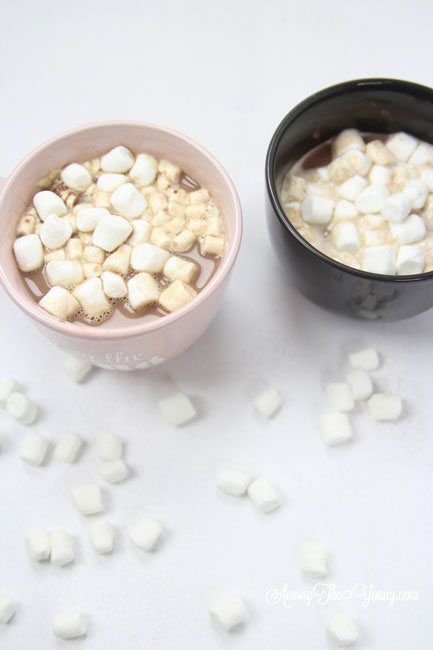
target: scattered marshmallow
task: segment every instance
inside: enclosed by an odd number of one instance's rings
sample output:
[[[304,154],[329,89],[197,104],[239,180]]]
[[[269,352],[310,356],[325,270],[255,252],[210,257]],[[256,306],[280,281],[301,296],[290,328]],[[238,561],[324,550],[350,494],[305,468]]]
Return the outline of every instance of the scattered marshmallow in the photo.
[[[164,276],[173,281],[177,280],[181,280],[186,283],[190,284],[198,272],[198,267],[192,262],[176,256],[172,256],[164,263],[163,272]]]
[[[236,594],[224,594],[215,599],[210,605],[209,612],[213,620],[215,620],[225,632],[230,632],[235,630],[245,623],[248,615],[247,609],[242,599]]]
[[[101,157],[101,169],[104,171],[120,173],[127,172],[134,165],[134,157],[130,150],[122,145],[120,145],[115,147],[110,151]]]
[[[424,169],[421,174],[421,180],[428,188],[430,192],[433,192],[433,168],[429,167],[431,168]]]
[[[405,275],[422,273],[425,266],[426,258],[425,252],[416,246],[404,245],[399,248],[396,259],[397,275]]]
[[[355,401],[365,400],[371,396],[373,392],[373,383],[367,371],[361,368],[359,368],[352,371],[347,374],[346,380],[351,389]]]
[[[224,238],[222,237],[210,235],[205,235],[200,242],[200,251],[201,255],[208,255],[221,256],[224,248]]]
[[[87,484],[78,487],[72,490],[71,494],[74,504],[81,514],[86,516],[99,513],[104,511],[104,506],[101,488],[95,484]]]
[[[410,157],[408,162],[415,166],[419,166],[433,163],[433,147],[430,143],[420,142]]]
[[[88,279],[84,282],[76,287],[73,292],[73,296],[79,301],[86,315],[97,318],[111,311],[112,307],[104,293],[102,287],[101,279],[96,277]]]
[[[26,425],[30,425],[37,419],[38,413],[38,408],[32,401],[20,392],[16,391],[9,395],[6,401],[6,410],[10,416],[21,424]]]
[[[44,190],[35,194],[33,198],[33,204],[41,220],[44,221],[49,215],[53,214],[60,217],[67,214],[67,209],[63,200],[55,193],[49,190]]]
[[[56,457],[57,458],[65,462],[72,463],[76,460],[79,453],[84,443],[76,433],[66,432],[62,433],[58,441],[54,452]]]
[[[147,206],[146,198],[143,195],[132,183],[127,183],[119,186],[111,195],[110,201],[113,207],[124,217],[131,219],[138,217],[143,213]]]
[[[81,264],[77,261],[64,260],[66,261],[51,261],[46,264],[45,273],[47,283],[52,286],[59,286],[68,287],[76,285],[82,282],[84,277],[83,274],[83,270]]]
[[[62,320],[66,320],[74,315],[80,308],[80,303],[66,288],[55,286],[50,289],[40,300],[39,304],[44,310]]]
[[[366,179],[358,174],[356,174],[350,178],[340,185],[338,189],[338,194],[344,199],[351,201],[355,201],[363,189],[367,187],[368,183]]]
[[[111,193],[121,185],[128,181],[128,177],[124,174],[112,173],[104,173],[98,178],[97,185],[98,190],[105,192]]]
[[[33,528],[28,534],[25,539],[27,552],[31,560],[38,562],[49,559],[51,551],[51,536],[49,532],[42,528]]]
[[[157,273],[161,272],[169,257],[169,253],[166,251],[152,244],[146,243],[141,243],[134,247],[131,254],[131,266],[136,271],[145,271],[151,273]]]
[[[343,219],[355,217],[357,214],[357,210],[355,205],[353,202],[345,200],[341,200],[336,203],[334,214],[335,219]]]
[[[143,307],[157,302],[161,296],[159,286],[153,275],[147,272],[140,272],[127,281],[128,298],[128,303],[133,310],[137,310]]]
[[[307,577],[313,579],[322,578],[326,576],[328,572],[327,562],[328,560],[327,551],[320,546],[313,544],[309,544],[302,547],[300,555],[300,564],[302,573]]]
[[[385,219],[392,223],[400,223],[404,221],[409,214],[412,208],[412,201],[410,197],[403,193],[397,193],[385,200],[381,209],[381,213]]]
[[[158,168],[158,164],[156,159],[148,154],[142,153],[137,156],[137,157],[133,166],[128,175],[138,184],[144,186],[151,184],[155,180]]]
[[[368,405],[371,415],[377,420],[381,421],[394,420],[398,419],[402,412],[402,401],[400,397],[392,394],[376,393],[368,401]]]
[[[45,460],[48,450],[49,444],[47,440],[38,434],[34,433],[28,433],[21,444],[20,453],[20,458],[29,464],[36,466],[40,466]]]
[[[88,528],[89,539],[96,553],[103,554],[111,553],[114,546],[114,527],[107,521],[102,519],[91,523]]]
[[[359,629],[357,624],[349,615],[343,614],[337,614],[328,620],[327,627],[327,632],[331,642],[338,646],[343,647],[348,646],[356,642],[359,636]]]
[[[128,240],[128,244],[134,247],[142,243],[148,243],[150,236],[152,228],[149,222],[148,222],[143,219],[131,220],[131,224],[133,228],[133,232]]]
[[[371,185],[362,190],[358,195],[356,199],[356,207],[359,212],[364,214],[380,212],[385,201],[389,196],[389,190],[385,185],[375,184],[376,185]]]
[[[406,162],[414,151],[418,144],[418,140],[409,134],[400,131],[399,133],[393,134],[387,141],[385,145],[394,155],[399,161]]]
[[[54,214],[50,214],[46,218],[40,229],[40,238],[45,247],[51,249],[56,249],[64,245],[70,238],[72,234],[72,227],[68,219],[60,217]]]
[[[354,368],[359,368],[368,371],[376,370],[379,366],[379,356],[376,350],[372,348],[364,348],[351,353],[348,357],[350,365]]]
[[[123,276],[127,274],[130,264],[131,251],[131,247],[127,244],[122,244],[117,250],[107,257],[103,265],[104,271],[110,271],[114,273],[117,273]]]
[[[327,399],[330,407],[333,411],[340,412],[345,412],[353,410],[354,406],[354,398],[349,384],[344,382],[337,383],[331,383],[327,385],[325,390]]]
[[[91,364],[84,360],[71,355],[67,355],[63,362],[63,367],[65,372],[72,381],[78,383],[84,380],[89,374],[93,367]]]
[[[100,460],[105,461],[109,461],[117,459],[121,459],[123,454],[123,443],[121,439],[116,435],[111,433],[104,433],[99,436],[97,442],[97,454]]]
[[[232,496],[241,496],[245,494],[249,485],[252,481],[252,477],[248,472],[236,469],[228,468],[219,472],[216,478],[216,483],[219,490]]]
[[[74,561],[75,557],[75,542],[71,535],[66,530],[59,530],[53,532],[51,536],[51,562],[56,565],[62,567]]]
[[[9,622],[15,614],[16,610],[16,603],[7,596],[3,594],[0,594],[0,623],[5,624]]]
[[[112,252],[127,240],[133,230],[131,224],[122,217],[115,215],[109,214],[101,217],[98,222],[93,233],[92,241],[94,245],[99,247],[108,252]]]
[[[354,254],[357,252],[361,244],[357,228],[354,223],[339,223],[332,229],[332,238],[335,245],[338,250]]]
[[[248,496],[258,509],[267,514],[279,508],[281,504],[281,498],[276,488],[270,481],[265,478],[257,478],[249,484],[247,491]]]
[[[66,186],[78,192],[83,192],[92,183],[92,178],[88,170],[83,165],[76,163],[71,163],[61,171],[61,179]]]
[[[80,231],[85,232],[90,232],[94,231],[101,218],[110,215],[109,211],[105,208],[86,207],[78,210],[77,215],[77,227]]]
[[[302,203],[302,214],[305,222],[311,224],[326,224],[331,220],[334,208],[334,202],[330,199],[314,195],[308,195]]]
[[[139,548],[147,552],[155,550],[163,533],[163,528],[159,522],[149,517],[140,517],[131,527],[128,532],[130,540]]]
[[[178,392],[166,398],[159,400],[158,405],[162,415],[169,424],[173,426],[180,426],[196,417],[197,413],[190,399],[185,394]]]
[[[342,444],[352,439],[353,435],[349,419],[345,413],[340,413],[329,413],[321,416],[320,421],[320,430],[322,438],[326,445],[331,446]]]
[[[426,201],[429,193],[429,189],[427,185],[421,180],[409,180],[406,184],[402,192],[409,197],[412,203],[412,208],[416,210],[422,208]]]
[[[268,388],[256,396],[253,402],[255,407],[258,412],[262,414],[266,418],[270,418],[277,413],[281,406],[282,402],[280,397],[278,393],[274,389]]]
[[[102,283],[104,292],[109,298],[118,299],[125,297],[127,294],[127,287],[123,277],[115,273],[108,271],[104,271],[101,276]]]
[[[394,248],[390,245],[383,245],[379,246],[374,246],[367,248],[363,251],[362,264],[362,270],[368,272],[377,274],[394,275],[396,270],[395,261],[395,255]]]
[[[366,147],[362,137],[360,133],[355,129],[345,129],[337,135],[333,143],[333,150],[335,156],[339,156],[343,154],[347,151],[353,149],[364,151]]]
[[[172,312],[182,307],[190,302],[197,294],[197,293],[194,289],[184,282],[180,280],[176,280],[170,284],[169,287],[162,292],[159,297],[159,302],[165,311]]]
[[[369,181],[371,185],[390,185],[392,177],[392,172],[388,167],[381,165],[375,164],[371,169],[369,176]]]
[[[18,392],[18,385],[15,379],[12,377],[2,376],[4,377],[0,377],[0,406],[5,406],[8,397],[14,392]]]
[[[59,613],[54,617],[52,629],[54,635],[63,639],[71,639],[80,637],[86,635],[87,631],[87,618],[81,611],[70,611]]]
[[[416,214],[411,214],[401,223],[390,223],[389,225],[392,237],[397,240],[400,245],[412,244],[423,240],[426,234],[426,227],[423,219]]]
[[[43,264],[44,258],[42,244],[38,235],[34,234],[30,234],[17,238],[13,245],[14,254],[18,265],[20,269],[25,272],[30,272],[39,269]]]
[[[123,460],[118,458],[111,460],[107,461],[101,464],[99,468],[99,475],[106,481],[110,483],[117,483],[122,481],[127,478],[128,474],[128,469]]]

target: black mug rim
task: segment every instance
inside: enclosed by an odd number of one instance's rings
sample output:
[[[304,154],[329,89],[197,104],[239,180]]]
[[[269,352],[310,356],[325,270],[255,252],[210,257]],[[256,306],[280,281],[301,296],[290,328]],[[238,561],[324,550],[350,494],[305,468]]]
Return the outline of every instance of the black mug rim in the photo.
[[[300,114],[312,105],[326,99],[357,89],[361,86],[379,86],[389,89],[402,91],[413,96],[429,94],[433,103],[433,88],[409,81],[389,78],[363,78],[339,83],[325,88],[309,96],[296,105],[282,120],[275,131],[268,146],[265,165],[265,177],[267,190],[274,212],[283,226],[312,254],[327,264],[342,272],[348,273],[362,279],[395,283],[416,282],[433,278],[433,271],[409,275],[394,275],[378,274],[357,269],[343,264],[324,254],[303,238],[287,217],[279,200],[273,172],[276,154],[283,135],[287,129]]]

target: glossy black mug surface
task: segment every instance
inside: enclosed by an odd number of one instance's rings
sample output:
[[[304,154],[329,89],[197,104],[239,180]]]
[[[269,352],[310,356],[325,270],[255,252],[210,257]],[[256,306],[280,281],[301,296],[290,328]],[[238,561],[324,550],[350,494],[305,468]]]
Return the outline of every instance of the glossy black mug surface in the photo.
[[[433,143],[433,89],[405,81],[389,79],[362,79],[342,83],[325,89],[309,97],[294,108],[281,122],[273,136],[268,149],[266,161],[266,208],[268,227],[272,244],[280,263],[287,272],[289,281],[304,295],[315,303],[327,309],[354,318],[372,321],[395,321],[407,318],[427,310],[433,306],[433,272],[404,276],[391,276],[369,273],[346,266],[326,256],[305,240],[287,218],[277,196],[286,171],[307,152],[347,128],[355,128],[363,132],[389,133],[404,131],[424,141]]]

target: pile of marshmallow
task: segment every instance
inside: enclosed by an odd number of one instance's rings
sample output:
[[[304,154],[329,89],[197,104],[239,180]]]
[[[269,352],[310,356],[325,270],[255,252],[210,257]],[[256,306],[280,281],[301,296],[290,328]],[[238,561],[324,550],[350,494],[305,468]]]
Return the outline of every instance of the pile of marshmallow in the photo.
[[[124,300],[135,311],[157,303],[165,312],[173,312],[192,300],[197,293],[191,284],[200,272],[199,264],[181,255],[199,244],[200,255],[220,257],[224,247],[223,224],[218,208],[205,187],[188,191],[181,186],[182,174],[180,167],[166,160],[159,160],[144,152],[136,156],[128,149],[120,144],[101,157],[81,164],[71,162],[58,175],[54,172],[47,180],[48,188],[34,194],[33,203],[18,223],[14,245],[15,258],[21,271],[28,273],[43,269],[46,281],[50,288],[39,303],[46,311],[63,320],[70,319],[80,311],[92,321],[104,320],[113,310],[113,301]]]
[[[297,228],[314,245],[329,255],[329,249],[325,247],[323,238],[314,236],[317,229],[326,236],[330,235],[335,252],[332,256],[348,265],[376,274],[401,275],[414,274],[433,269],[433,259],[429,253],[433,245],[433,145],[423,142],[404,132],[392,134],[383,142],[378,139],[365,143],[358,131],[351,129],[340,132],[333,142],[333,160],[329,165],[312,170],[299,169],[287,175],[282,194],[282,201],[287,214]]]

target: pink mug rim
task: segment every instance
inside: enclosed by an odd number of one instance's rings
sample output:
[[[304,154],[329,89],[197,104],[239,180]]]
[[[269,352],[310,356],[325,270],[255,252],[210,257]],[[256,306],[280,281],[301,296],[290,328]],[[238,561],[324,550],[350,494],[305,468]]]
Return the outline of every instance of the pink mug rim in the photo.
[[[0,214],[3,199],[9,187],[20,173],[22,169],[38,157],[55,142],[81,132],[92,131],[102,128],[127,126],[146,127],[169,135],[182,141],[198,150],[201,154],[207,157],[222,177],[235,207],[234,216],[234,235],[227,254],[223,258],[214,275],[208,283],[192,301],[177,311],[166,315],[157,321],[150,322],[116,328],[92,327],[80,328],[72,323],[59,321],[49,314],[45,314],[41,308],[36,304],[30,306],[21,299],[20,292],[13,287],[3,269],[2,262],[0,258],[0,281],[8,294],[17,305],[29,316],[44,326],[56,331],[60,334],[82,339],[116,339],[133,337],[157,330],[161,330],[184,318],[198,307],[225,281],[233,266],[239,251],[242,234],[242,213],[239,197],[235,187],[229,175],[225,169],[211,153],[196,141],[175,130],[156,124],[138,121],[118,120],[86,124],[61,133],[44,142],[31,152],[18,164],[7,178],[4,185],[0,187]]]

